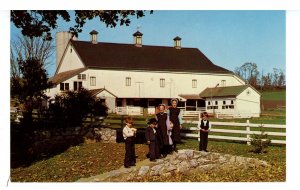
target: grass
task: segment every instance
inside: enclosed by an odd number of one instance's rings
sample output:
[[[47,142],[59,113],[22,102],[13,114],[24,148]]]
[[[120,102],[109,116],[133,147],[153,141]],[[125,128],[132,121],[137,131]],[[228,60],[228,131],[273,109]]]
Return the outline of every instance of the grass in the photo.
[[[22,167],[11,169],[11,178],[13,182],[72,182],[79,179],[101,174],[119,168],[123,165],[124,153],[124,143],[92,143],[90,144],[83,144],[80,146],[75,146],[60,154],[46,160],[39,161],[27,167]],[[229,170],[214,170],[201,173],[187,173],[170,177],[148,178],[143,180],[150,181],[208,181],[212,182],[217,181],[285,181],[286,169],[286,150],[285,146],[271,146],[267,148],[268,152],[263,154],[255,154],[251,152],[251,148],[245,144],[238,143],[222,142],[214,141],[210,140],[208,144],[208,148],[211,152],[215,152],[255,158],[266,161],[272,166],[269,168],[263,168],[249,169],[233,168]],[[178,149],[189,149],[198,150],[198,141],[191,139],[183,139],[183,144],[178,145]],[[137,162],[146,159],[146,154],[148,150],[147,146],[143,144],[136,144],[136,153],[138,156]]]
[[[262,92],[262,100],[267,100],[278,101],[282,101],[286,100],[286,90],[279,90],[277,91],[266,91]]]

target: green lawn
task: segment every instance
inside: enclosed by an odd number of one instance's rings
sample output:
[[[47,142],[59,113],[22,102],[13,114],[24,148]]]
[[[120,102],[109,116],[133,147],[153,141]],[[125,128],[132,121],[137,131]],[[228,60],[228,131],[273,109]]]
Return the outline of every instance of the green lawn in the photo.
[[[286,90],[279,90],[277,91],[266,91],[262,92],[262,100],[266,100],[281,101],[285,101],[286,99]]]

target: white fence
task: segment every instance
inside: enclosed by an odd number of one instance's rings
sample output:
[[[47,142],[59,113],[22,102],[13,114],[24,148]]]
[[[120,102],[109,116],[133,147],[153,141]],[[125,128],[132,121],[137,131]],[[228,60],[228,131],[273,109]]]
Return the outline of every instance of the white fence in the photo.
[[[129,106],[125,106],[127,107],[116,107],[116,113],[120,115],[143,115],[143,108],[141,107]]]
[[[249,146],[251,140],[250,135],[255,134],[259,134],[262,132],[258,131],[251,131],[251,128],[257,128],[261,126],[261,124],[255,124],[249,123],[248,119],[246,123],[224,122],[211,122],[212,126],[211,132],[235,134],[242,134],[247,136],[245,137],[228,136],[222,135],[211,135],[209,134],[208,138],[211,139],[231,140],[234,141],[245,141]],[[286,140],[280,140],[272,139],[272,136],[282,137],[286,137],[286,133],[284,132],[279,132],[265,131],[265,134],[268,134],[272,144],[286,144]],[[200,132],[198,128],[196,127],[190,127],[188,130],[194,131],[198,131],[198,134],[185,133],[181,133],[181,136],[186,137],[198,138],[198,142],[200,139]],[[270,124],[262,124],[263,128],[284,129],[287,127],[284,125]],[[214,126],[232,126],[244,128],[246,127],[246,130],[224,129],[214,129]],[[192,121],[188,123],[198,124],[198,121]]]

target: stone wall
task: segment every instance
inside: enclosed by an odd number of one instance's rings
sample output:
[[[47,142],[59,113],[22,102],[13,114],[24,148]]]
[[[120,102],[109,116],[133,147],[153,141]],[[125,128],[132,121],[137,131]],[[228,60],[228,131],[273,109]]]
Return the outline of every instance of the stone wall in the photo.
[[[89,142],[105,142],[116,143],[116,130],[114,129],[99,127],[100,128],[84,127],[76,127],[72,128],[61,128],[45,129],[30,131],[24,129],[18,128],[11,128],[11,148],[12,162],[17,163],[25,159],[29,160],[34,160],[51,156],[60,153],[64,151],[71,146],[74,146],[82,143]]]
[[[159,159],[155,162],[151,162],[147,160],[137,163],[137,166],[129,168],[120,167],[120,169],[111,171],[100,175],[87,178],[80,179],[79,181],[83,182],[112,181],[137,181],[148,177],[163,176],[167,177],[176,174],[195,171],[200,172],[204,172],[215,168],[236,166],[241,167],[249,167],[253,168],[258,167],[268,167],[268,164],[264,161],[252,158],[243,157],[217,153],[195,151],[193,150],[179,150],[178,153],[174,153],[162,159]]]

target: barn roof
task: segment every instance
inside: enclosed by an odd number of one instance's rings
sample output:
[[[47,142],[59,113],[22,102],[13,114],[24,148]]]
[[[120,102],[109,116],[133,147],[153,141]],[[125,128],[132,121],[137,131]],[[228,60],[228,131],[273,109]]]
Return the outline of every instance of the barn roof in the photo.
[[[74,48],[87,68],[105,69],[112,70],[135,70],[158,71],[183,72],[204,73],[233,73],[228,70],[213,64],[198,48],[186,48],[176,49],[173,47],[156,46],[144,45],[141,47],[137,47],[132,44],[102,43],[92,44],[91,42],[83,41],[71,41]]]
[[[88,90],[91,92],[92,96],[95,96],[104,91],[106,91],[112,95],[112,96],[116,97],[118,97],[106,89],[104,88],[99,88],[101,89],[96,89]]]
[[[207,88],[202,91],[199,95],[202,98],[219,97],[235,97],[245,90],[245,89],[249,87],[249,85],[240,85],[238,86],[231,86],[223,87]]]
[[[78,68],[80,69],[76,69],[63,72],[57,74],[50,78],[48,81],[53,83],[54,84],[58,84],[78,74],[79,74],[84,71],[88,69],[86,68]]]

